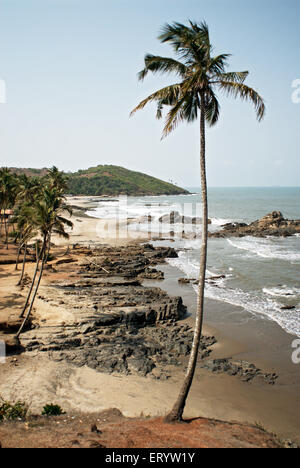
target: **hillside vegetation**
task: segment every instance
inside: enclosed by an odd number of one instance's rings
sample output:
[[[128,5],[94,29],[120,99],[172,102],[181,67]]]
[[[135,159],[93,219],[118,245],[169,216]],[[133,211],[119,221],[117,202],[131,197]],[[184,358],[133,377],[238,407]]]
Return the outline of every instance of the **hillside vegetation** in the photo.
[[[68,179],[69,193],[73,195],[88,195],[92,196],[107,195],[118,195],[122,194],[131,195],[172,195],[188,193],[188,191],[184,189],[172,184],[142,173],[132,171],[119,166],[109,165],[101,165],[85,170],[80,170],[75,173],[67,173]],[[20,169],[12,168],[12,171],[19,175],[24,173],[28,176],[43,177],[46,171],[45,169]]]

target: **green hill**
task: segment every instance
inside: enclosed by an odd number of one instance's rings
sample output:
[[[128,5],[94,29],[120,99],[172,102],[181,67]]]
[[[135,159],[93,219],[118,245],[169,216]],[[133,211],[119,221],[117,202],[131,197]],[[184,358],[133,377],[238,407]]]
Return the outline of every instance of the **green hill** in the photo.
[[[75,173],[70,173],[66,174],[69,179],[69,193],[73,195],[89,195],[93,196],[104,195],[146,195],[173,195],[190,193],[184,189],[172,184],[142,173],[129,170],[122,167],[111,165],[100,165],[86,170],[80,170]],[[20,169],[12,168],[12,171],[18,174],[24,173],[28,176],[44,176],[46,171],[45,168],[41,169]]]

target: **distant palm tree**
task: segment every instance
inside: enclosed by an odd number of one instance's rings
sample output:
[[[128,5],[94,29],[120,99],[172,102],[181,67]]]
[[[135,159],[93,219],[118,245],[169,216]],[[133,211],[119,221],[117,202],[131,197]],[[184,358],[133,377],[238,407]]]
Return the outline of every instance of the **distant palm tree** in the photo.
[[[2,230],[2,226],[4,223],[5,237],[5,242],[8,250],[8,215],[7,210],[13,207],[15,202],[16,192],[16,179],[14,175],[10,171],[8,168],[1,168],[0,171],[0,215],[1,219],[0,234]]]
[[[200,122],[200,162],[202,205],[203,212],[202,219],[202,238],[197,311],[193,343],[187,371],[181,390],[173,408],[166,418],[169,423],[182,420],[187,397],[194,377],[202,331],[206,266],[207,257],[208,219],[207,184],[206,173],[206,142],[205,137],[206,123],[210,126],[216,125],[219,117],[220,107],[215,91],[220,90],[226,95],[251,101],[254,105],[259,122],[263,118],[265,111],[264,101],[257,92],[244,84],[249,72],[226,72],[227,62],[230,55],[224,54],[213,56],[208,27],[204,21],[200,24],[190,21],[188,26],[179,23],[167,24],[163,27],[159,40],[164,43],[170,43],[178,59],[164,57],[147,54],[145,58],[145,67],[139,74],[139,79],[143,80],[149,72],[156,73],[173,73],[180,77],[179,82],[163,88],[147,97],[133,110],[131,114],[145,107],[149,102],[157,102],[157,118],[161,119],[164,106],[170,106],[163,132],[163,138],[174,130],[180,122],[193,122],[199,118]]]
[[[42,191],[41,196],[37,198],[31,208],[30,218],[33,226],[38,230],[42,239],[42,246],[38,256],[37,257],[36,266],[31,285],[27,298],[20,317],[24,316],[26,310],[31,298],[31,300],[28,311],[16,336],[18,338],[23,330],[32,310],[43,274],[47,253],[47,248],[50,243],[51,235],[54,233],[67,239],[69,238],[69,234],[65,230],[65,226],[73,227],[73,224],[70,220],[63,217],[65,210],[69,210],[60,191],[55,188],[49,188],[46,186]],[[32,298],[31,296],[36,278],[39,268],[40,271]]]
[[[23,262],[21,275],[17,285],[21,285],[24,277],[26,261],[27,251],[27,245],[30,240],[36,237],[37,233],[33,224],[32,219],[32,203],[34,202],[34,198],[31,202],[26,201],[26,194],[24,194],[24,198],[22,199],[22,203],[20,202],[16,205],[13,220],[16,224],[16,230],[17,238],[19,242],[19,246],[17,254],[16,265],[15,270],[19,269],[18,268],[19,258],[22,247],[24,250]]]
[[[16,198],[16,203],[19,204],[28,203],[32,203],[39,194],[41,190],[42,182],[41,178],[35,177],[29,177],[22,173],[18,178],[18,192]]]
[[[48,184],[49,188],[55,188],[59,190],[63,193],[67,192],[68,186],[68,177],[61,171],[55,166],[52,167],[52,168],[48,170],[47,177]]]
[[[50,169],[49,169],[46,177],[46,181],[47,185],[50,189],[54,189],[63,196],[67,192],[68,188],[68,176],[66,176],[64,172],[60,171],[55,165]],[[48,261],[51,244],[51,235],[49,236],[46,252],[46,264]],[[72,212],[72,208],[64,203],[64,208],[71,216]]]

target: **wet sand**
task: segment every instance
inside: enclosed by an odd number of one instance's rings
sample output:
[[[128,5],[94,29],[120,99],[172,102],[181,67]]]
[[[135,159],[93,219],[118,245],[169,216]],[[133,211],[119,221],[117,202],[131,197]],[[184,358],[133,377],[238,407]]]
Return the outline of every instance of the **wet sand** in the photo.
[[[241,382],[235,377],[224,375],[213,375],[208,379],[202,376],[202,370],[198,371],[192,391],[201,391],[207,403],[206,409],[201,403],[202,410],[206,416],[219,418],[226,414],[230,419],[245,420],[252,423],[259,422],[270,430],[284,435],[298,441],[300,440],[300,366],[292,363],[292,342],[297,338],[287,333],[276,323],[262,316],[254,315],[241,308],[218,301],[207,299],[205,303],[204,334],[214,334],[218,341],[210,358],[215,359],[231,358],[248,361],[267,372],[276,372],[279,376],[276,384],[272,386],[256,382],[250,383]],[[178,278],[182,277],[182,272],[169,265],[159,267],[164,271],[166,279],[159,286],[171,295],[180,295],[191,314],[195,314],[196,304],[196,294],[191,285],[183,285],[178,283]],[[215,380],[215,385],[212,389],[210,378]],[[193,321],[192,315],[188,320]],[[152,286],[152,281],[147,283]]]

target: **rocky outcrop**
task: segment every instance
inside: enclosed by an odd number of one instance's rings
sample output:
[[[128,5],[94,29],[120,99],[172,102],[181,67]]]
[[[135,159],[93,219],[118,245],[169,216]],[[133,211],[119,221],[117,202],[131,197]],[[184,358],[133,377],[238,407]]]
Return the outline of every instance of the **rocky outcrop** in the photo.
[[[242,237],[247,236],[264,237],[268,236],[287,237],[300,233],[300,220],[291,220],[285,219],[280,211],[275,211],[269,214],[268,214],[259,220],[255,221],[248,225],[244,223],[229,223],[222,226],[222,230],[214,233],[209,233],[210,237],[218,238],[231,237]]]
[[[161,247],[155,248],[150,244],[134,245],[125,247],[106,247],[91,252],[87,249],[72,249],[77,252],[82,250],[78,264],[72,274],[68,275],[68,279],[53,282],[39,299],[60,304],[68,304],[68,309],[74,317],[74,324],[48,327],[42,324],[21,336],[22,345],[30,352],[47,352],[54,361],[67,361],[77,366],[88,366],[100,372],[136,373],[145,376],[150,374],[155,378],[168,378],[164,369],[165,365],[177,365],[182,357],[190,352],[193,336],[193,332],[188,326],[176,323],[186,315],[187,310],[180,297],[172,297],[159,288],[142,286],[142,278],[162,279],[164,275],[153,267],[164,262],[166,257],[177,257],[174,249]],[[207,356],[214,339],[203,338],[201,350],[202,355]],[[74,268],[73,265],[60,263],[62,268]]]
[[[275,373],[264,373],[253,364],[246,361],[234,361],[231,359],[217,359],[210,361],[206,361],[201,367],[205,368],[215,373],[225,373],[232,376],[239,376],[243,382],[250,382],[255,379],[261,379],[265,383],[270,385],[274,385],[279,376]]]
[[[94,275],[98,278],[102,276],[108,277],[113,276],[121,276],[124,278],[138,278],[143,279],[147,278],[154,279],[163,279],[163,275],[151,267],[164,263],[166,258],[177,258],[178,255],[174,248],[166,247],[158,247],[154,248],[151,244],[146,244],[142,245],[133,245],[129,247],[120,247],[116,248],[108,247],[93,250],[93,259],[91,255],[87,256],[86,261],[81,261],[81,271],[78,272],[88,278],[89,271],[92,277]]]
[[[28,351],[47,352],[52,360],[59,362],[66,361],[78,367],[87,366],[99,372],[110,373],[116,372],[126,374],[137,374],[143,376],[150,374],[154,379],[167,379],[169,376],[166,366],[171,365],[176,366],[181,364],[181,360],[190,353],[193,337],[193,330],[186,325],[181,325],[171,321],[164,324],[161,323],[155,326],[142,326],[136,321],[125,324],[116,323],[112,322],[87,322],[76,328],[65,328],[62,334],[55,330],[48,334],[42,334],[38,329],[23,335],[22,341]],[[211,346],[217,341],[212,337],[203,337],[199,353],[202,358],[208,357],[211,351]]]
[[[175,224],[202,224],[202,219],[197,217],[193,217],[185,216],[181,215],[178,211],[173,211],[169,214],[167,214],[160,217],[159,220],[160,223]],[[208,220],[208,223],[211,224],[211,220]]]

